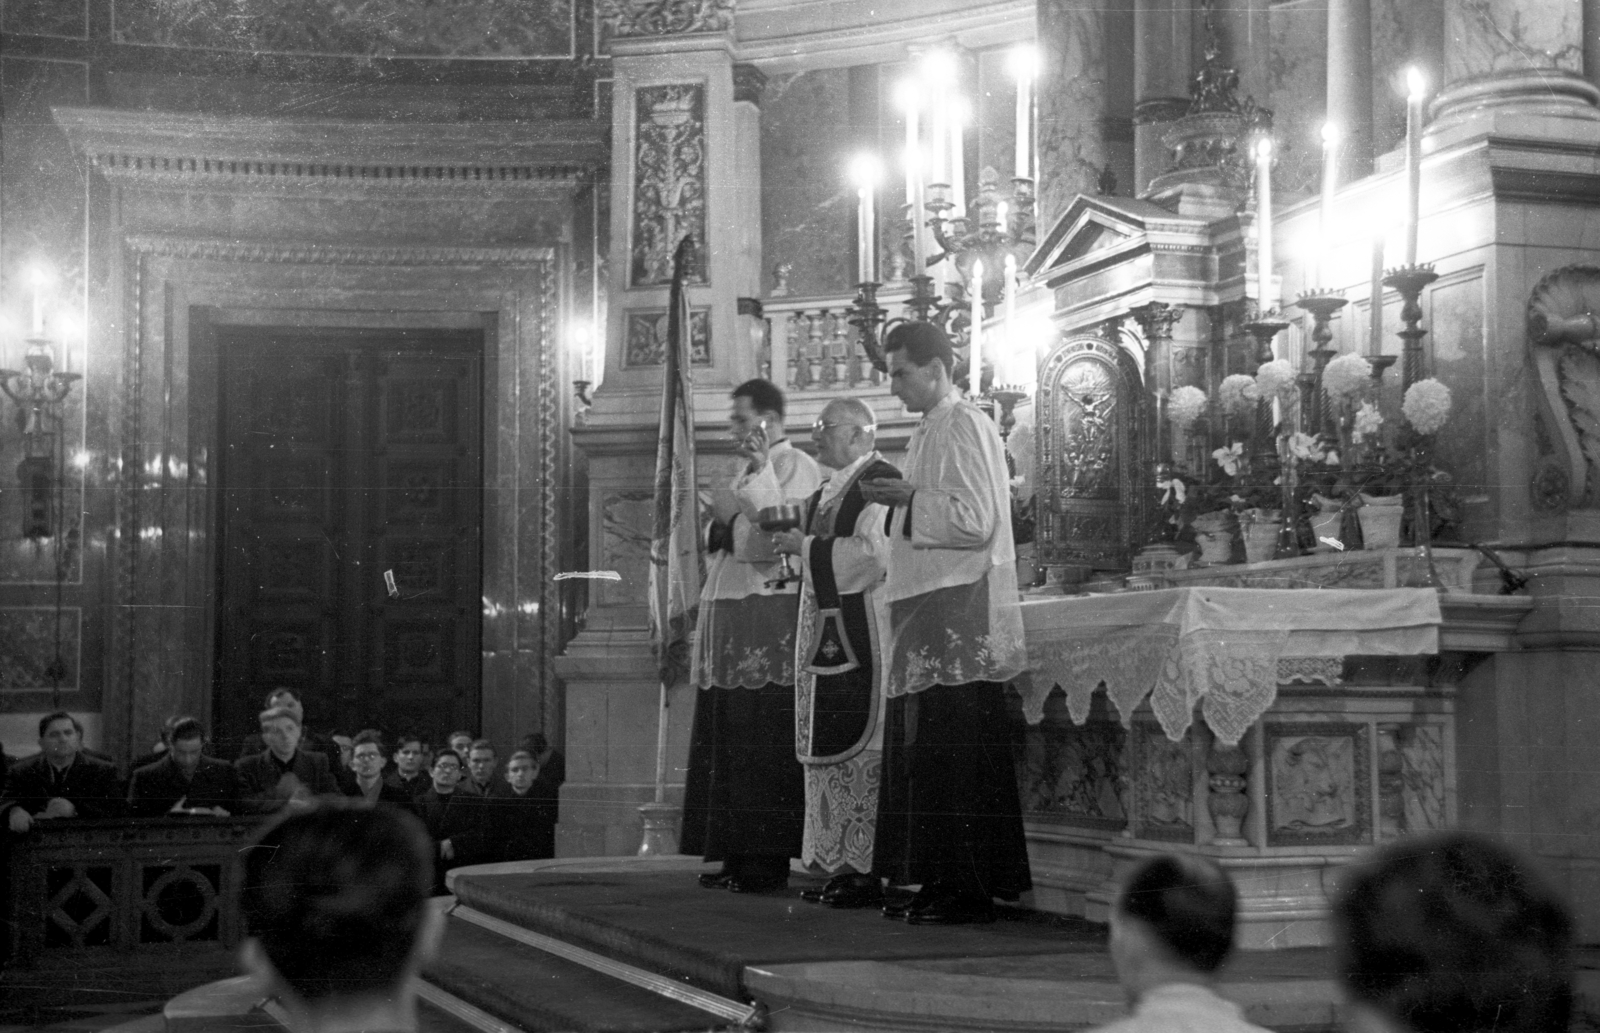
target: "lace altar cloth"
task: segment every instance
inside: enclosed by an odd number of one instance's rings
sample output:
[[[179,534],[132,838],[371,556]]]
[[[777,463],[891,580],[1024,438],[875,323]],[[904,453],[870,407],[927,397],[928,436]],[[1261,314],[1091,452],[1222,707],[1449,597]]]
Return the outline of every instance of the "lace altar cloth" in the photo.
[[[1031,674],[1016,681],[1029,723],[1042,721],[1045,700],[1054,686],[1062,687],[1073,722],[1086,722],[1094,690],[1103,683],[1125,726],[1146,695],[1165,734],[1176,742],[1188,731],[1197,701],[1208,726],[1225,745],[1233,746],[1276,699],[1280,658],[1437,654],[1441,616],[1437,592],[1431,589],[1342,589],[1308,590],[1195,587],[1024,602],[1022,608]]]

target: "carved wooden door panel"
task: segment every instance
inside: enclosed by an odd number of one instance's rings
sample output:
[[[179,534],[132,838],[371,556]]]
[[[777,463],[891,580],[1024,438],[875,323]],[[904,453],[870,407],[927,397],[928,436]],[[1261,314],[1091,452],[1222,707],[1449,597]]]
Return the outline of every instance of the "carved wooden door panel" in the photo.
[[[219,331],[223,381],[216,734],[223,739],[250,735],[266,693],[283,684],[300,693],[310,725],[349,734],[363,727],[442,734],[457,726],[474,726],[479,709],[482,484],[481,339],[474,333]]]

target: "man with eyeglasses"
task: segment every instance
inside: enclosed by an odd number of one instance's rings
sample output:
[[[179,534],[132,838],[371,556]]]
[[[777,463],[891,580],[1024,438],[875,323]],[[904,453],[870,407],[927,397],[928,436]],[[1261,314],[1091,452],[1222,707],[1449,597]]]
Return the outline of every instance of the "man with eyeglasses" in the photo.
[[[386,804],[412,810],[412,799],[405,791],[386,782],[383,775],[389,757],[380,732],[374,729],[364,729],[352,739],[352,768],[354,776],[350,787],[346,789],[346,795],[364,801],[367,806]]]
[[[432,770],[433,786],[416,798],[414,807],[434,842],[437,854],[435,894],[446,893],[444,877],[447,869],[477,863],[484,858],[484,797],[457,791],[465,769],[460,755],[446,748],[436,755]]]
[[[803,899],[839,908],[877,907],[884,899],[880,881],[872,872],[872,854],[881,764],[882,725],[880,644],[887,641],[887,614],[879,591],[887,568],[889,547],[884,528],[888,507],[866,501],[860,486],[864,479],[899,478],[900,473],[875,450],[875,416],[865,403],[849,398],[831,401],[811,430],[820,462],[836,471],[808,502],[806,528],[778,534],[778,549],[801,558],[804,577],[796,636],[797,753],[804,769],[805,813],[801,860],[812,870],[831,875],[824,888],[802,891]]]
[[[775,384],[752,379],[733,390],[729,423],[740,465],[715,491],[707,575],[702,591],[690,680],[701,690],[696,725],[704,737],[698,763],[711,756],[703,851],[707,861],[722,861],[721,871],[700,876],[705,888],[757,893],[781,890],[787,883],[790,858],[800,852],[804,802],[802,774],[794,752],[794,642],[798,584],[772,585],[780,567],[771,536],[756,526],[759,512],[768,507],[803,504],[822,480],[816,461],[790,444],[784,429],[785,398]]]

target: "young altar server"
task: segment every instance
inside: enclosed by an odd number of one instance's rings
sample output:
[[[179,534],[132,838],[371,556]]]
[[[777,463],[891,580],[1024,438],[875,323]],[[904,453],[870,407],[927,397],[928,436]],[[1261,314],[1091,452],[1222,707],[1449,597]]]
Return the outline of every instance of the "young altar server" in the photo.
[[[703,690],[696,706],[709,708],[710,779],[704,850],[707,861],[722,861],[720,872],[701,875],[701,885],[741,892],[770,892],[786,887],[790,860],[801,848],[804,795],[794,736],[794,637],[798,598],[796,581],[779,588],[768,584],[780,571],[771,535],[755,526],[761,509],[783,505],[801,506],[822,481],[816,461],[790,444],[784,429],[785,396],[774,384],[758,379],[739,385],[732,393],[730,428],[741,462],[738,471],[713,494],[714,517],[691,674],[692,682]]]
[[[870,407],[855,398],[831,401],[811,430],[820,461],[837,472],[808,501],[806,531],[792,530],[777,535],[778,549],[801,557],[804,577],[796,636],[797,753],[804,767],[805,813],[801,862],[832,876],[822,889],[802,892],[803,898],[841,908],[877,906],[883,901],[880,879],[872,873],[872,850],[882,758],[882,658],[888,637],[887,612],[880,589],[886,572],[889,548],[884,528],[888,508],[865,500],[859,482],[871,478],[898,478],[900,473],[875,450],[875,417]]]
[[[1002,441],[993,421],[952,385],[953,352],[947,335],[933,324],[916,322],[898,325],[885,339],[892,393],[922,418],[910,437],[902,479],[863,479],[861,486],[866,500],[894,507],[886,588],[893,642],[886,666],[889,703],[873,869],[893,884],[921,886],[909,901],[885,905],[886,916],[925,925],[993,921],[992,898],[1013,899],[1031,886],[1008,730],[1003,684],[1026,668],[1009,505],[1009,480]]]

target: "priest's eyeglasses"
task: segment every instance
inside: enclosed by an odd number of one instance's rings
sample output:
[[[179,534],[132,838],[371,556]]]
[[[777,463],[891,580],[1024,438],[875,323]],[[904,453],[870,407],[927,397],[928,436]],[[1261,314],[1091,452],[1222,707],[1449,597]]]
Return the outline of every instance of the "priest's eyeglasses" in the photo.
[[[867,432],[875,431],[875,425],[861,425],[845,422],[827,422],[819,419],[812,425],[811,434],[813,438],[819,437],[826,431],[833,428],[843,426],[854,427]]]

